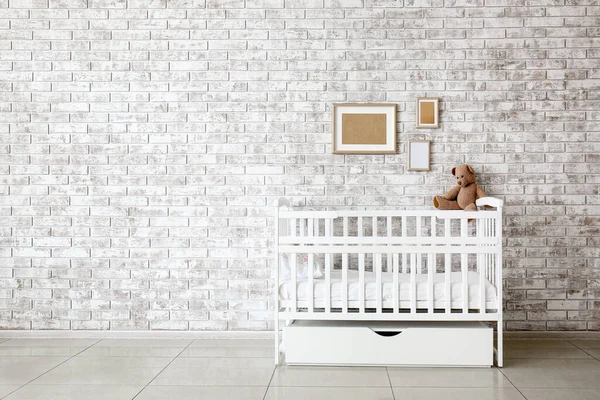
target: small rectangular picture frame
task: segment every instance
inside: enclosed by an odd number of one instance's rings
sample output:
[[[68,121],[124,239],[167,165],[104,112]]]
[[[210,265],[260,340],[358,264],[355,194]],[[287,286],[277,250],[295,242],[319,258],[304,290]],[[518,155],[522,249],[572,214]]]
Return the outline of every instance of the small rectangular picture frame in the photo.
[[[397,154],[397,104],[374,104],[342,103],[333,105],[332,126],[333,130],[332,147],[332,154]]]
[[[430,171],[430,148],[431,142],[428,140],[410,140],[408,143],[408,171]]]
[[[439,128],[439,98],[435,97],[419,97],[416,101],[416,128]]]

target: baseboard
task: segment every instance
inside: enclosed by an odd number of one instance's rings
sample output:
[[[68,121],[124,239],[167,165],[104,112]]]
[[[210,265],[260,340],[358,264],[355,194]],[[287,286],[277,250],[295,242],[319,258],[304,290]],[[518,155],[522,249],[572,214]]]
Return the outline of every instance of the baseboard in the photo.
[[[52,338],[59,339],[63,338],[74,339],[274,339],[273,332],[267,331],[90,331],[58,330],[4,330],[0,332],[0,338]]]
[[[550,340],[554,339],[559,340],[600,340],[600,332],[592,331],[507,331],[503,333],[504,340]]]

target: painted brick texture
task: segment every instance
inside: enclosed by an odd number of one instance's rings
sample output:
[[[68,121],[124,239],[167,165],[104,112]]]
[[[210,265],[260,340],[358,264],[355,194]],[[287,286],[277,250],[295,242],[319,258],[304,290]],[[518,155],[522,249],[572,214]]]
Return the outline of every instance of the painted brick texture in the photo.
[[[466,161],[474,166],[487,193],[506,199],[505,262],[506,329],[513,330],[600,330],[600,7],[596,1],[575,0],[0,0],[0,329],[123,330],[271,330],[273,204],[280,195],[290,197],[297,206],[431,207],[431,195],[443,193],[451,183],[450,167]],[[331,155],[331,104],[337,102],[388,102],[398,104],[399,155],[388,156]],[[417,96],[441,97],[441,129],[414,129],[414,101]],[[406,140],[432,139],[432,173],[406,172]]]

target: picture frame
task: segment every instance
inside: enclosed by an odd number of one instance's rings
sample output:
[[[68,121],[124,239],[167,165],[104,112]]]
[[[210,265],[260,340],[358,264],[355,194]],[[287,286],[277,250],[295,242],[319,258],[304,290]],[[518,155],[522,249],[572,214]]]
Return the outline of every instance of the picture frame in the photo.
[[[439,128],[439,98],[435,97],[419,97],[416,101],[416,128]]]
[[[332,127],[333,132],[332,143],[332,154],[396,154],[398,150],[397,139],[397,105],[383,103],[371,104],[343,103],[341,104],[333,104]]]
[[[430,171],[430,150],[431,142],[428,140],[410,140],[408,143],[408,171]]]

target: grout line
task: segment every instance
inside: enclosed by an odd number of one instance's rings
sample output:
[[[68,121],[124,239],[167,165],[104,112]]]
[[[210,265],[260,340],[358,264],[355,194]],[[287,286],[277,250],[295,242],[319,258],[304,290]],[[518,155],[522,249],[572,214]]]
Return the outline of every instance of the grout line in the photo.
[[[186,350],[195,342],[195,340],[191,340],[189,344],[182,349],[172,360],[147,383],[136,395],[132,397],[132,400],[133,400],[137,397],[155,380],[161,373],[165,371],[165,369],[169,367],[172,363],[174,361]]]
[[[67,358],[67,359],[53,367],[26,383],[18,387],[18,388],[2,397],[1,399],[5,398],[26,386],[30,384],[44,375],[62,365],[90,348],[94,346],[102,340],[100,339],[94,343],[75,354]],[[66,347],[70,347],[68,346],[63,346]]]
[[[392,383],[391,384],[391,379],[389,375],[389,371],[387,366],[385,367],[387,378],[388,376],[388,381],[390,385],[390,387],[392,394],[392,399],[395,400],[395,395]]]
[[[280,364],[273,368],[273,371],[268,384],[265,390],[264,397],[263,395],[263,400],[265,400],[269,390],[271,386],[272,381],[277,368]],[[279,356],[281,356],[280,354]]]
[[[502,370],[507,366],[503,366],[502,368],[494,367],[492,368],[498,370],[520,394],[521,395],[523,399],[527,400],[527,398],[517,386],[506,376]],[[504,361],[508,360],[506,359],[508,358],[504,357]]]
[[[569,343],[577,348],[581,350],[594,359],[600,362],[600,359],[595,356],[591,354],[583,348],[578,346],[570,341],[569,339],[568,341]]]

